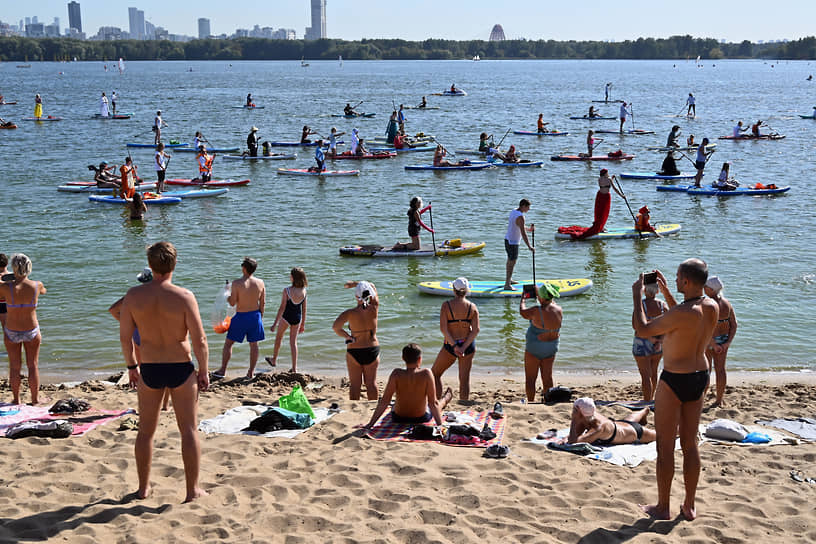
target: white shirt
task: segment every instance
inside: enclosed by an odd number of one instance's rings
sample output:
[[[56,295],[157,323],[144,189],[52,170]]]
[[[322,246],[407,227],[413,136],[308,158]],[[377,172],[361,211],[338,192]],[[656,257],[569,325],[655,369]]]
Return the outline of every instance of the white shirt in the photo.
[[[739,137],[741,134],[742,128],[740,125],[736,125],[733,130],[733,136],[735,137]]]
[[[620,107],[619,118],[625,120],[627,116],[628,110],[627,110],[625,105],[622,104]]]
[[[154,126],[160,129],[163,122],[161,116],[157,115],[154,119]]]
[[[359,143],[359,139],[356,131],[352,131],[351,142],[351,154],[356,154]]]
[[[523,217],[523,213],[519,209],[515,209],[510,212],[507,232],[504,238],[512,245],[519,245],[522,236],[521,231],[516,221],[519,217]]]
[[[199,146],[204,145],[200,137],[196,136],[194,139],[194,149],[198,150],[199,148]]]
[[[154,158],[154,162],[155,170],[158,171],[164,170],[165,164],[166,164],[163,152],[156,152]]]
[[[329,140],[329,149],[334,150],[336,150],[337,143],[336,134],[334,133],[330,133]]]
[[[114,90],[111,95],[111,101],[114,102],[118,99],[116,92]]]

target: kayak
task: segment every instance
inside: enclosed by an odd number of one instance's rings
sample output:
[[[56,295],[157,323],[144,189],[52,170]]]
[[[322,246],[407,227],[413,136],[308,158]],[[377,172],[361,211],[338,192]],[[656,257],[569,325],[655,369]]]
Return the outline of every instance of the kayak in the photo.
[[[482,162],[476,164],[449,166],[418,165],[406,165],[404,170],[429,170],[440,171],[463,170],[480,170],[488,168],[492,166],[490,163]]]
[[[657,146],[649,146],[645,148],[650,151],[663,152],[673,151],[682,152],[692,152],[697,150],[698,146],[677,147]],[[708,150],[712,149],[718,145],[715,143],[711,143],[706,146],[707,151]]]
[[[297,175],[308,176],[329,177],[352,176],[356,176],[360,174],[360,170],[325,170],[320,172],[312,171],[308,169],[289,169],[280,168],[276,171],[280,175]]]
[[[89,200],[93,202],[98,202],[112,204],[125,204],[132,201],[129,199],[124,199],[112,196],[90,195]],[[147,198],[143,199],[143,203],[150,205],[157,204],[175,204],[181,202],[182,199],[178,197],[161,196],[156,198]]]
[[[102,114],[94,114],[92,118],[93,119],[107,120],[112,119],[129,119],[135,114],[131,113],[123,113],[121,114],[116,114],[105,116],[100,115]]]
[[[261,155],[253,157],[248,155],[222,155],[222,159],[233,160],[248,160],[252,161],[267,160],[278,160],[293,159],[297,158],[297,153],[292,153],[288,154],[282,153],[284,154],[274,154],[266,156]]]
[[[522,293],[522,285],[526,283],[533,284],[532,279],[518,284],[515,290],[503,290],[504,281],[471,281],[470,297],[520,297]],[[547,279],[536,281],[537,285],[541,286],[544,282],[558,286],[560,289],[559,293],[561,297],[574,296],[585,292],[591,288],[594,283],[589,279]],[[418,283],[419,290],[424,294],[443,296],[453,296],[453,287],[451,281],[428,281]]]
[[[22,120],[27,121],[35,121],[39,122],[44,121],[59,121],[63,119],[62,117],[58,117],[52,116],[48,115],[50,116],[42,117],[28,117],[22,118]]]
[[[463,242],[455,247],[445,243],[438,244],[435,253],[431,245],[422,246],[417,250],[395,250],[390,247],[386,247],[377,245],[352,245],[341,247],[339,251],[341,255],[365,257],[418,257],[445,256],[458,256],[476,253],[482,250],[486,246],[485,242]]]
[[[232,108],[237,109],[264,109],[265,107],[266,106],[248,105],[244,105],[240,106],[232,106]]]
[[[230,153],[239,151],[239,147],[228,147],[226,148],[206,148],[206,151],[210,153]],[[178,152],[198,152],[198,150],[192,147],[180,147],[175,150]]]
[[[110,193],[113,191],[119,192],[119,188],[107,187],[109,188],[98,187],[95,182],[89,182],[92,184],[86,185],[67,184],[58,186],[57,190],[61,192],[86,193]],[[156,189],[156,183],[143,183],[136,186],[135,190],[139,192],[152,191]]]
[[[230,188],[224,187],[219,188],[209,189],[195,189],[176,191],[171,191],[162,193],[162,197],[177,197],[182,199],[191,198],[202,198],[219,196],[228,192]]]
[[[660,186],[656,187],[656,191],[671,192],[684,192],[690,195],[721,196],[758,196],[784,193],[790,191],[790,186],[786,186],[774,188],[755,189],[749,186],[743,187],[739,187],[733,190],[722,190],[710,185],[698,188],[691,185],[678,185],[676,186]]]
[[[602,129],[593,131],[597,134],[610,134],[631,135],[635,135],[654,134],[654,131],[647,130],[641,129],[636,129],[624,130],[622,133],[618,130],[612,130]]]
[[[543,132],[529,131],[520,130],[512,132],[517,135],[542,136],[564,136],[570,133],[566,131],[555,131]]]
[[[155,149],[157,145],[150,143],[152,144],[134,143],[127,143],[125,147],[136,148],[150,148]],[[164,148],[173,148],[177,149],[179,148],[186,147],[190,144],[186,143],[166,143]]]
[[[586,241],[616,239],[626,239],[656,237],[655,233],[644,231],[638,231],[633,228],[613,228],[592,236],[574,241]],[[680,231],[681,227],[679,224],[658,224],[654,226],[661,236],[672,234]],[[570,234],[556,232],[555,239],[574,240]]]
[[[0,125],[0,129],[14,129],[18,128],[17,125],[12,123],[13,124]]]
[[[333,160],[349,160],[382,159],[392,158],[397,156],[397,152],[382,151],[384,152],[370,153],[363,155],[353,155],[349,152],[335,155],[326,155],[327,158]]]
[[[316,141],[314,142],[305,143],[290,141],[280,141],[276,142],[274,141],[269,143],[270,146],[279,147],[294,147],[298,146],[307,147],[316,147],[317,145]],[[343,145],[345,141],[337,141],[337,145]],[[328,147],[328,141],[325,141],[323,147]]]
[[[350,115],[342,114],[331,114],[332,117],[344,118],[348,119],[361,118],[372,118],[376,116],[376,113],[361,113],[354,115],[355,114]]]
[[[775,134],[767,134],[765,135],[756,136],[752,135],[741,135],[737,137],[732,135],[728,136],[722,136],[717,139],[724,140],[779,140],[785,138],[785,135]]]
[[[518,162],[504,162],[500,161],[494,162],[490,162],[493,166],[502,167],[537,167],[541,166],[545,163],[542,161],[522,160]]]
[[[436,146],[430,145],[432,146],[405,147],[407,148],[396,149],[392,147],[373,147],[368,150],[373,153],[388,152],[404,153],[409,152],[432,152],[436,150]]]
[[[668,180],[693,179],[697,173],[689,172],[682,172],[677,175],[664,175],[656,173],[642,172],[624,172],[619,174],[620,179],[645,179]]]
[[[589,117],[585,115],[583,116],[570,116],[569,119],[576,120],[591,120],[589,121],[598,120],[615,120],[618,118],[616,117],[609,117],[599,116]]]
[[[240,180],[235,180],[231,179],[223,180],[215,180],[207,182],[203,182],[198,179],[177,179],[167,179],[166,184],[170,185],[193,186],[214,187],[237,186],[246,185],[250,183],[250,179]]]
[[[592,156],[570,155],[560,155],[552,156],[550,160],[555,161],[610,161],[629,160],[633,159],[636,155],[625,154],[616,156],[604,155]]]

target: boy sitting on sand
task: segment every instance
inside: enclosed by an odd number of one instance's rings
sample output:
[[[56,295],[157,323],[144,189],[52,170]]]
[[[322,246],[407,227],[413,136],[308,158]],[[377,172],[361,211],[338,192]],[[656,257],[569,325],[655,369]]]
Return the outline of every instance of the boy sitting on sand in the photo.
[[[452,393],[449,387],[441,398],[437,400],[436,395],[434,377],[429,369],[421,369],[422,355],[421,347],[413,342],[403,348],[402,357],[406,365],[406,369],[394,369],[391,374],[382,396],[369,422],[364,428],[371,429],[389,406],[393,396],[397,395],[392,411],[392,419],[395,423],[414,424],[428,423],[432,418],[437,425],[442,425],[441,412],[452,398]]]

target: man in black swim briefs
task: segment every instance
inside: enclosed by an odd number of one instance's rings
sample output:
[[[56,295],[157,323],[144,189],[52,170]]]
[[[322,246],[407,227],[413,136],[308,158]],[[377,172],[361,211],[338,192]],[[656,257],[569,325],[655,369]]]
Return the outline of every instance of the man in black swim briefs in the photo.
[[[152,458],[152,442],[157,425],[164,393],[169,389],[181,438],[181,448],[186,480],[186,503],[207,494],[198,484],[201,451],[197,429],[198,392],[209,387],[208,364],[208,347],[196,299],[190,291],[172,284],[172,276],[176,263],[176,249],[168,242],[159,242],[147,248],[147,257],[153,276],[153,281],[130,289],[122,302],[120,317],[120,341],[127,366],[131,385],[137,385],[138,398],[139,428],[134,448],[139,482],[138,498],[150,496],[151,488],[149,477]],[[133,333],[139,327],[141,362],[136,361],[133,348]],[[193,364],[191,351],[195,352],[198,363],[198,372]]]
[[[680,512],[689,520],[696,518],[695,497],[700,471],[700,458],[697,441],[697,433],[703,402],[703,394],[708,385],[709,373],[705,352],[717,322],[719,310],[715,302],[704,295],[703,289],[708,277],[707,264],[700,259],[688,259],[679,265],[676,276],[676,289],[685,296],[683,302],[677,303],[668,288],[666,278],[656,270],[658,286],[670,308],[664,313],[647,321],[641,301],[643,297],[643,273],[633,285],[634,315],[633,323],[636,335],[642,337],[664,335],[663,344],[664,369],[659,379],[655,395],[655,425],[658,455],[656,467],[658,502],[654,505],[641,505],[642,509],[652,517],[666,520],[671,518],[670,507],[671,485],[674,473],[674,453],[675,437],[679,434],[684,461],[683,473],[686,493]]]

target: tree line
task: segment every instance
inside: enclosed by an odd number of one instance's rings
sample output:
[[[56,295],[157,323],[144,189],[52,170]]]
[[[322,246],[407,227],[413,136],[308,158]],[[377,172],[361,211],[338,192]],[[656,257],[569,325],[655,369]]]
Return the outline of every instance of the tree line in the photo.
[[[688,35],[665,38],[642,38],[617,42],[593,41],[517,40],[492,42],[480,40],[462,41],[431,39],[418,42],[395,39],[364,39],[357,41],[326,39],[312,41],[251,38],[193,40],[188,42],[120,40],[116,41],[84,41],[68,38],[0,37],[0,61],[66,61],[76,59],[82,61],[101,61],[119,59],[138,60],[299,60],[304,57],[311,60],[334,60],[341,56],[347,60],[411,60],[472,58],[477,55],[484,59],[657,59],[680,60],[688,59],[757,58],[795,60],[816,60],[816,36],[783,43],[754,43],[746,40],[739,43],[724,43],[708,38],[694,38]]]

